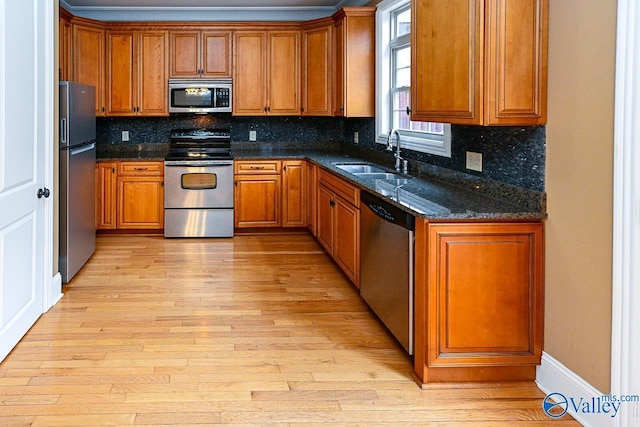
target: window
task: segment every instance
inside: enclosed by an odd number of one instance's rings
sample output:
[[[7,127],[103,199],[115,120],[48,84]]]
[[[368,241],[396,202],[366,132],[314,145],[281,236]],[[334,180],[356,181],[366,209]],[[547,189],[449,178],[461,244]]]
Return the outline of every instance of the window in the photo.
[[[402,148],[449,157],[451,156],[450,141],[450,124],[411,121],[407,111],[410,106],[411,61],[411,46],[410,42],[411,20],[410,2],[406,0],[385,0],[378,4],[377,17],[376,52],[377,90],[376,121],[377,142],[386,144],[387,136],[392,129],[398,130],[402,143]]]

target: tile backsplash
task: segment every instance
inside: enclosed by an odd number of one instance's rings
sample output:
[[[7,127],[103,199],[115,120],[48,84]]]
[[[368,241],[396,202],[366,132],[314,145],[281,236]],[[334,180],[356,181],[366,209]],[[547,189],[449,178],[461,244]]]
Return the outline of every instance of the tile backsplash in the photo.
[[[384,145],[375,142],[375,120],[370,118],[296,117],[240,117],[229,114],[209,115],[172,115],[168,117],[113,117],[97,119],[97,144],[122,144],[122,131],[129,131],[129,140],[126,144],[169,143],[171,129],[190,128],[230,128],[232,142],[248,142],[250,131],[256,131],[256,145],[268,144],[276,148],[285,148],[293,144],[297,148],[316,148],[316,143],[341,142],[348,146],[356,146],[353,140],[353,132],[358,132],[358,148],[376,151],[378,157],[388,155],[393,162],[392,153],[386,153]],[[408,158],[414,168],[423,165],[431,165],[537,191],[544,192],[545,158],[545,126],[521,127],[501,127],[459,126],[453,125],[452,130],[452,157],[448,158],[403,149],[403,157]],[[467,151],[483,153],[483,172],[470,171],[465,168]]]

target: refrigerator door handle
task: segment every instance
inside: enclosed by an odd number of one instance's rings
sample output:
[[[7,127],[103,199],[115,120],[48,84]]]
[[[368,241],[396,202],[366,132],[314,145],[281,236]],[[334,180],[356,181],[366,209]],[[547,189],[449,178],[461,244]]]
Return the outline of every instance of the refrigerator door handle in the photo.
[[[89,151],[95,148],[95,143],[90,143],[92,144],[82,146],[77,148],[74,148],[70,150],[70,155],[75,155],[80,154],[84,152]]]
[[[67,119],[63,117],[60,121],[60,135],[61,135],[60,139],[61,143],[66,144],[67,144]]]

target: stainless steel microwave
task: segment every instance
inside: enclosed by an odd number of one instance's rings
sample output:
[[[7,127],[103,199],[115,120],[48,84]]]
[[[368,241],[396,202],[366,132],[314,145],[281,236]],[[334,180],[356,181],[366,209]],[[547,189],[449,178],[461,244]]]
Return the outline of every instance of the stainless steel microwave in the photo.
[[[201,114],[232,111],[232,79],[169,79],[169,113],[194,113]]]

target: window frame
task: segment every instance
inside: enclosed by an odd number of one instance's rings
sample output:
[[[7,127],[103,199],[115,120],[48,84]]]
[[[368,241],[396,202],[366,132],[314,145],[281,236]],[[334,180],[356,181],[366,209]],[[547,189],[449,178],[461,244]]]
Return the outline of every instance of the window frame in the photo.
[[[391,85],[393,56],[392,49],[405,45],[410,42],[410,34],[399,37],[397,42],[392,45],[392,30],[395,34],[393,14],[410,6],[410,0],[384,0],[377,5],[376,20],[377,24],[376,29],[376,91],[378,95],[376,99],[376,117],[375,121],[376,143],[385,144],[391,128],[393,110]],[[401,148],[447,157],[451,157],[451,124],[444,124],[444,134],[440,135],[424,132],[398,129],[401,141]]]

